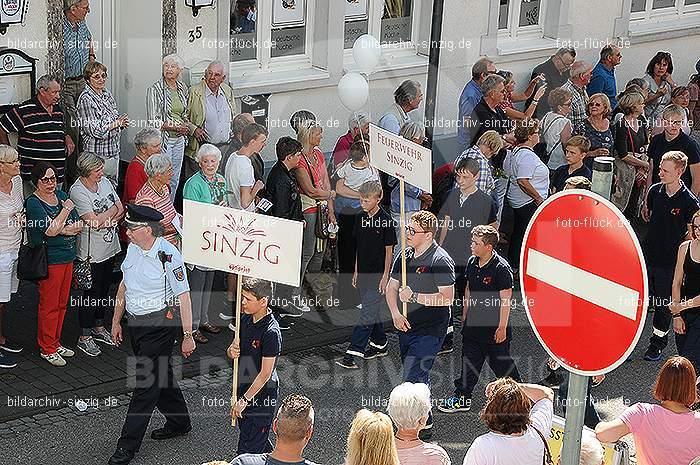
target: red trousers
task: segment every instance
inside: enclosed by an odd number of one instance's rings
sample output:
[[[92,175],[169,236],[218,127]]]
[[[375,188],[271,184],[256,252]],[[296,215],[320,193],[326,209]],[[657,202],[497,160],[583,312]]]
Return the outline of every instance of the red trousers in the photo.
[[[73,269],[73,262],[65,264],[54,264],[48,266],[48,278],[39,281],[38,329],[37,334],[38,344],[42,353],[48,355],[56,352],[60,345],[60,337],[69,299]]]

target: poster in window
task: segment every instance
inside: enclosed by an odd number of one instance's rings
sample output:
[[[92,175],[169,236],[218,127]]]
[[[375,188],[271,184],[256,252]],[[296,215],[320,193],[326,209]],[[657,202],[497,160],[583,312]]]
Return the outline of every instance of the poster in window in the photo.
[[[368,0],[346,0],[346,6],[345,19],[346,21],[353,20],[360,20],[368,18]]]
[[[306,0],[273,0],[273,12],[272,27],[283,27],[304,25],[306,4]]]

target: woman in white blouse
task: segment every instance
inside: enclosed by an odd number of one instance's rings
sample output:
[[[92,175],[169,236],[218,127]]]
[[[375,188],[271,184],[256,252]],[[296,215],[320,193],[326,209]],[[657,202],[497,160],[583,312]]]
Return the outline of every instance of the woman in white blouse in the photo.
[[[24,222],[22,181],[19,175],[20,167],[17,150],[9,146],[0,144],[0,368],[14,368],[17,364],[13,354],[21,352],[22,348],[9,341],[5,335],[2,322],[5,306],[11,300],[11,295],[17,291],[18,287],[17,266],[18,254],[22,238],[22,226]]]

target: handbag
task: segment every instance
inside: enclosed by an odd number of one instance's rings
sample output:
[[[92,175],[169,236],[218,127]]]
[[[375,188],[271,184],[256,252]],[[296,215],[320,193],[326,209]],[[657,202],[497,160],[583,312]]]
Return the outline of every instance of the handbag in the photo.
[[[79,290],[87,290],[91,289],[92,285],[90,246],[91,240],[91,229],[88,225],[88,250],[86,259],[76,258],[74,261],[72,287]]]
[[[329,226],[328,208],[327,203],[317,200],[316,201],[316,213],[315,234],[318,239],[324,240],[328,238],[328,224]],[[316,188],[316,184],[310,168],[310,162],[303,153],[312,186],[312,187]]]
[[[543,464],[544,465],[554,465],[554,464],[550,450],[547,442],[543,434],[537,428],[533,426],[534,431],[535,430],[542,440],[544,445]]]
[[[46,279],[48,276],[47,246],[43,236],[41,243],[34,245],[28,242],[25,245],[24,236],[25,227],[22,230],[22,243],[18,255],[18,260],[17,271],[19,279],[32,281]],[[39,201],[49,217],[48,211],[43,207],[43,203]]]

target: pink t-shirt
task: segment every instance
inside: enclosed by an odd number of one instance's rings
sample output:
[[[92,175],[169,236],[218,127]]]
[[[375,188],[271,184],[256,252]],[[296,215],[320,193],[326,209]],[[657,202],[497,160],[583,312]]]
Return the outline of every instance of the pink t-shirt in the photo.
[[[628,426],[634,437],[638,465],[687,465],[695,458],[700,456],[700,412],[691,412],[679,414],[670,411],[659,405],[644,403],[638,403],[631,406],[621,415],[620,419]]]
[[[400,465],[452,465],[449,457],[444,449],[438,445],[430,443],[423,443],[418,446],[406,449],[398,449],[398,454]]]

